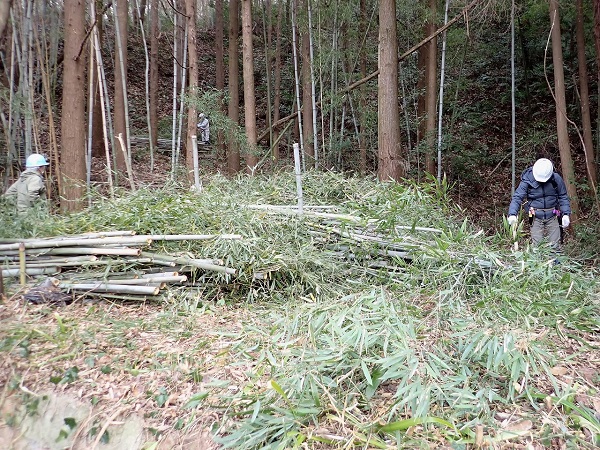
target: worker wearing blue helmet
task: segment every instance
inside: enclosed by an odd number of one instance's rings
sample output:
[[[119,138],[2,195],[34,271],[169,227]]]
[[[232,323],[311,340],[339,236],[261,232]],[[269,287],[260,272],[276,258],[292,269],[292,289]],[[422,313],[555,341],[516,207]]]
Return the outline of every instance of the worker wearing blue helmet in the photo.
[[[18,213],[24,213],[30,209],[35,205],[43,204],[46,200],[46,188],[44,180],[45,169],[49,164],[44,156],[40,154],[31,154],[26,161],[26,170],[21,173],[18,180],[10,186],[4,195],[4,197],[14,201],[16,200],[16,204]]]

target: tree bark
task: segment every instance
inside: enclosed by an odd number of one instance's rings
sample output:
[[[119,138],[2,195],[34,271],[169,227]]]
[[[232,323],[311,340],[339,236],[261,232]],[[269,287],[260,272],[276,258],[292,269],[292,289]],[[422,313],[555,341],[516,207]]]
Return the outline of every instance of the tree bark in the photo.
[[[149,83],[150,97],[149,101],[150,107],[150,139],[153,145],[153,148],[157,148],[158,142],[158,86],[159,78],[158,73],[159,65],[158,60],[159,44],[158,40],[159,30],[159,0],[151,0],[150,9],[150,77]]]
[[[99,84],[101,81],[97,75],[94,79],[94,96],[92,142],[92,155],[95,157],[104,157],[104,140],[103,123],[101,102]],[[103,40],[103,14],[96,14],[96,26],[98,30],[99,40],[101,44]],[[103,9],[102,0],[95,0],[96,11],[101,12]]]
[[[399,180],[403,175],[400,162],[400,133],[398,99],[398,72],[396,6],[395,0],[379,0],[379,71],[378,94],[378,142],[379,146],[378,159],[378,177],[379,181]]]
[[[86,175],[85,152],[86,145],[85,136],[86,69],[85,52],[78,56],[81,43],[85,35],[85,24],[86,2],[82,0],[64,0],[64,66],[61,134],[62,140],[61,171],[63,178],[61,197],[61,211],[78,211],[84,206],[85,183]]]
[[[583,8],[583,0],[576,0],[577,18],[576,28],[579,75],[580,97],[582,121],[584,148],[589,184],[592,192],[596,192],[597,180],[597,170],[594,152],[590,108],[588,80],[587,63],[585,51],[584,17]]]
[[[366,174],[367,166],[366,126],[367,97],[366,92],[366,87],[362,85],[359,94],[359,102],[360,106],[359,115],[359,135],[358,139],[360,164],[359,162],[359,172],[362,176]],[[359,35],[366,43],[367,17],[366,0],[360,0],[359,10],[360,8]],[[360,74],[362,79],[367,73],[367,60],[366,45],[362,44],[359,53]]]
[[[226,112],[222,94],[224,90],[225,84],[224,48],[224,27],[223,4],[223,0],[215,0],[215,49],[216,65],[215,69],[216,79],[216,89],[220,92],[218,108],[224,113]],[[223,138],[223,134],[221,130],[217,130],[217,134],[216,147],[218,148],[217,161],[222,163],[225,153],[226,155],[226,146]]]
[[[430,40],[426,45],[427,52],[425,71],[425,104],[426,118],[425,137],[426,141],[425,162],[425,170],[431,174],[436,174],[435,141],[436,123],[437,77],[437,37]],[[436,29],[437,0],[429,0],[429,17],[425,28],[427,37],[434,34]]]
[[[127,61],[128,55],[127,50],[128,28],[128,5],[127,0],[114,0],[115,16],[115,20],[118,21],[119,35],[115,34],[115,53],[114,76],[114,136],[121,134],[127,138],[127,126],[126,111],[127,93],[124,87],[127,87]],[[125,156],[122,151],[115,149],[116,170],[120,172],[126,172],[126,167]],[[128,146],[126,139],[126,146]]]
[[[239,26],[239,0],[230,0],[229,4],[230,8],[229,13],[229,65],[228,69],[229,77],[229,96],[228,115],[230,120],[235,124],[239,124],[239,53],[238,48]],[[234,136],[231,136],[229,141],[228,158],[228,169],[230,174],[234,174],[240,172],[240,153],[239,148]]]
[[[552,49],[554,72],[554,84],[556,108],[557,126],[557,135],[563,176],[571,202],[572,216],[572,221],[576,223],[578,216],[578,198],[575,183],[575,177],[567,126],[566,103],[562,48],[561,41],[560,18],[558,4],[558,0],[550,0],[550,7],[549,5],[551,28]]]
[[[310,36],[308,26],[308,21],[305,21],[306,26],[302,27],[301,33],[302,35],[301,56],[302,64],[301,68],[302,90],[302,105],[303,137],[304,153],[306,157],[306,167],[311,168],[315,166],[315,157],[313,143],[313,134],[314,130],[313,125],[312,92],[310,49]],[[307,0],[302,0],[302,8],[303,14],[307,12]]]
[[[255,153],[257,141],[256,118],[254,73],[252,31],[252,0],[242,0],[242,23],[243,55],[243,68],[244,102],[245,128],[248,147],[246,158],[247,171],[252,174],[258,162],[257,154]]]
[[[274,108],[272,125],[273,131],[273,137],[274,143],[271,142],[274,162],[278,162],[280,158],[279,143],[279,133],[277,129],[273,124],[279,120],[280,116],[281,88],[281,53],[282,19],[284,7],[284,2],[280,1],[278,4],[278,12],[276,30],[276,44],[275,53],[274,76],[274,97],[273,110]]]
[[[188,73],[188,89],[191,97],[197,96],[198,77],[196,23],[196,0],[185,0],[185,7],[188,34],[187,35],[188,63],[187,67]],[[187,114],[186,151],[186,163],[188,170],[188,180],[193,182],[194,178],[193,146],[192,141],[192,136],[196,135],[198,119],[198,115],[193,102],[189,102]]]

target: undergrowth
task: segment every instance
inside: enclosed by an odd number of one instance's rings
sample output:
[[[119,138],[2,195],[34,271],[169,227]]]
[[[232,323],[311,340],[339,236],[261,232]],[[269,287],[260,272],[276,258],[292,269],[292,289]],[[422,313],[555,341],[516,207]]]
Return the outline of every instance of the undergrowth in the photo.
[[[231,448],[410,448],[427,445],[500,445],[511,440],[527,440],[549,446],[557,438],[573,446],[592,448],[600,443],[600,422],[593,404],[584,400],[598,396],[598,382],[581,379],[574,368],[570,379],[564,378],[564,367],[598,366],[598,343],[590,338],[600,331],[599,303],[600,293],[596,270],[564,256],[558,257],[545,247],[515,251],[506,228],[488,238],[460,216],[464,213],[450,202],[446,183],[422,185],[411,183],[383,184],[371,179],[343,177],[339,174],[311,172],[303,176],[305,206],[322,206],[321,215],[267,207],[296,204],[294,178],[289,173],[268,177],[212,178],[198,194],[173,185],[160,190],[141,190],[114,200],[98,198],[90,210],[64,217],[52,216],[43,221],[2,216],[1,237],[45,236],[107,230],[133,230],[139,234],[240,234],[242,239],[160,244],[162,251],[190,254],[197,258],[218,258],[237,270],[236,278],[218,277],[203,289],[202,303],[218,300],[254,320],[241,320],[239,334],[220,333],[230,343],[227,352],[231,366],[242,366],[247,380],[240,389],[227,389],[231,381],[224,374],[211,381],[210,393],[198,392],[185,406],[189,427],[203,411],[215,412],[219,418],[213,429],[221,445]],[[165,304],[173,319],[200,311],[185,292],[172,293]]]

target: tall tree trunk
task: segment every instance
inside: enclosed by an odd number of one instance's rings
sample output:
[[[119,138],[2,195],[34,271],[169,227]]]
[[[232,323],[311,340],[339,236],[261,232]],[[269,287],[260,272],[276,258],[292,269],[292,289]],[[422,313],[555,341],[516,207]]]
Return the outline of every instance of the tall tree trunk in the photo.
[[[378,142],[379,146],[378,161],[378,179],[382,181],[394,180],[399,181],[403,175],[400,160],[400,132],[398,98],[398,61],[396,7],[396,0],[379,0],[379,69],[378,92]]]
[[[594,12],[594,41],[596,52],[597,81],[597,86],[600,91],[600,2],[598,1],[593,2]],[[597,112],[597,135],[600,135],[600,116],[600,112]],[[596,161],[600,161],[599,150],[597,149],[595,157]],[[597,146],[600,147],[600,144],[597,138]]]
[[[127,50],[128,28],[128,5],[127,0],[114,0],[115,16],[119,32],[115,37],[114,93],[114,133],[116,137],[121,133],[123,137],[127,137],[127,125],[126,110],[127,94],[126,90],[127,82],[127,61],[128,55]],[[124,172],[126,171],[125,155],[119,146],[116,146],[115,150],[116,167],[117,171]]]
[[[365,127],[366,119],[367,103],[366,86],[362,85],[359,94],[360,101],[359,116],[360,130],[358,139],[360,160],[359,167],[359,171],[361,175],[366,175],[367,166],[366,125]],[[360,76],[363,78],[367,75],[367,62],[366,41],[367,17],[366,0],[360,0],[360,8],[359,35],[363,42],[359,51]]]
[[[196,0],[186,0],[185,5],[188,35],[187,34],[188,44],[188,63],[187,67],[188,73],[188,90],[191,97],[197,96],[198,77],[197,52],[196,19]],[[188,180],[194,181],[194,164],[192,136],[196,135],[197,129],[198,117],[194,103],[190,101],[187,113],[186,163],[188,170]]]
[[[273,107],[274,111],[273,116],[273,123],[275,123],[279,120],[280,116],[281,88],[281,50],[282,28],[282,19],[285,2],[281,1],[278,4],[278,12],[276,30],[276,44],[275,53],[274,76],[274,98]],[[272,146],[273,158],[276,163],[280,158],[279,143],[279,132],[276,128],[273,132],[273,141]]]
[[[308,26],[308,21],[304,21],[306,25],[301,31],[302,37],[301,54],[302,64],[301,68],[302,88],[302,118],[303,124],[302,129],[303,133],[304,153],[306,157],[306,167],[311,168],[315,166],[315,158],[313,142],[313,134],[314,130],[313,123],[312,94],[311,66],[310,53],[310,36]],[[302,0],[302,12],[307,13],[307,0]]]
[[[224,27],[223,4],[223,0],[215,0],[215,48],[216,66],[215,70],[216,76],[216,89],[220,92],[218,108],[224,113],[226,112],[222,94],[224,90],[225,84],[224,48]],[[217,153],[217,162],[222,162],[226,152],[226,145],[223,138],[223,133],[221,130],[217,130],[217,136],[216,145],[218,150]]]
[[[159,78],[158,74],[159,64],[158,60],[159,44],[158,40],[159,30],[159,0],[151,0],[150,7],[150,78],[149,82],[150,86],[150,135],[149,137],[155,149],[158,143],[158,86]]]
[[[254,74],[252,34],[252,0],[242,0],[242,28],[243,50],[243,69],[244,103],[245,128],[248,145],[248,150],[246,154],[246,164],[248,173],[253,173],[254,169],[258,162],[257,154],[255,154],[257,141],[256,118]]]
[[[98,85],[101,81],[98,77],[94,77],[94,96],[93,117],[92,140],[92,155],[95,157],[102,157],[104,154],[104,141],[102,111],[100,94],[100,90]],[[100,14],[103,10],[102,0],[95,0],[95,8],[98,13],[96,16],[96,26],[98,30],[99,40],[102,43],[104,34],[103,25],[103,14]]]
[[[86,65],[85,56],[86,52],[79,51],[85,36],[85,9],[86,2],[82,0],[64,0],[64,56],[63,89],[61,134],[62,140],[61,171],[63,178],[61,197],[61,210],[66,211],[76,211],[81,209],[84,204],[83,200],[85,192],[86,166],[85,161],[85,118],[86,84],[85,73]]]
[[[425,94],[426,123],[425,136],[426,141],[425,164],[425,170],[431,174],[435,174],[436,170],[435,145],[436,117],[437,93],[437,38],[434,38],[426,44],[427,49]],[[429,6],[428,19],[426,27],[426,37],[435,33],[436,29],[437,0],[429,0]]]
[[[557,0],[550,0],[550,14],[553,62],[554,70],[554,84],[556,108],[557,126],[557,134],[562,170],[571,204],[572,214],[572,220],[577,222],[578,212],[578,198],[575,185],[575,177],[571,153],[567,125],[565,88],[564,79],[563,60],[561,40],[560,18]]]
[[[230,120],[235,124],[239,124],[239,53],[238,48],[239,26],[239,0],[230,0],[229,21],[229,65],[228,69],[229,77],[229,96],[228,115]],[[235,139],[232,135],[229,142],[228,156],[228,168],[230,174],[234,174],[240,171],[240,150]]]
[[[588,81],[587,63],[585,51],[584,17],[583,8],[583,0],[576,0],[577,18],[576,28],[579,75],[580,96],[583,132],[584,148],[590,188],[595,193],[597,184],[597,170],[593,145],[591,118],[590,109]]]

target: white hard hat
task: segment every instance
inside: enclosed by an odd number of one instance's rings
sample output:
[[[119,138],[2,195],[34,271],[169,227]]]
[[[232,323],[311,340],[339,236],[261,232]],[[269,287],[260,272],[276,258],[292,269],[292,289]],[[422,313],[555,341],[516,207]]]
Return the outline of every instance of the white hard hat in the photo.
[[[204,113],[200,113],[199,116],[200,119],[202,119],[206,116],[205,115]]]
[[[533,167],[533,175],[535,180],[542,183],[548,181],[551,177],[554,170],[553,165],[551,161],[545,158],[541,158],[536,161]]]
[[[27,158],[26,163],[26,168],[31,168],[44,166],[48,166],[49,164],[46,160],[44,156],[40,154],[32,154]]]

